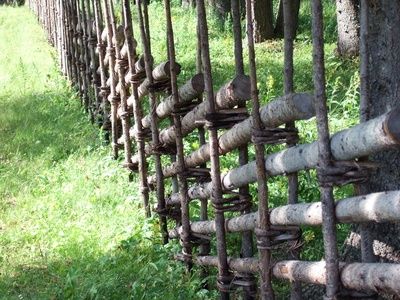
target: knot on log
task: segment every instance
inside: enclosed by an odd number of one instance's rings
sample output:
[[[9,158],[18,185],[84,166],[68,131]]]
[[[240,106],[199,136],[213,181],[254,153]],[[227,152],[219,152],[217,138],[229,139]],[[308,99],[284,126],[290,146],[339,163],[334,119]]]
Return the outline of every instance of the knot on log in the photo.
[[[120,97],[118,96],[111,96],[113,97],[109,97],[109,102],[114,105],[118,104],[120,100]]]
[[[135,138],[138,143],[141,142],[143,142],[147,140],[151,139],[151,129],[149,128],[141,128],[140,130],[136,130]]]
[[[257,290],[255,277],[252,274],[248,273],[237,273],[232,282],[232,284],[238,287],[247,288],[252,288],[247,291],[250,293],[250,296],[256,298],[257,294]]]
[[[148,87],[147,88],[149,93],[165,92],[170,93],[171,88],[171,84],[169,79],[165,79],[165,80],[156,81],[152,84],[148,85]]]
[[[342,186],[347,184],[356,183],[362,183],[366,181],[369,177],[372,171],[376,170],[378,166],[377,164],[369,162],[347,161],[332,161],[330,165],[325,167],[317,166],[318,179],[321,187],[325,187]]]
[[[254,144],[259,145],[265,145],[263,144],[273,145],[285,143],[290,144],[295,144],[299,141],[298,130],[295,128],[264,128],[260,130],[256,129],[257,128],[252,128],[252,135],[251,140]]]
[[[152,145],[152,152],[153,154],[166,155],[176,155],[177,151],[176,147],[174,145],[170,145],[160,143],[156,145]]]
[[[97,43],[97,48],[99,52],[104,52],[106,49],[106,45],[102,43]]]
[[[124,59],[116,59],[116,67],[120,69],[126,69],[128,66],[128,61]]]
[[[125,162],[124,164],[123,162],[123,167],[131,171],[132,172],[137,172],[138,170],[138,164],[136,163],[129,162]]]
[[[95,37],[90,37],[88,40],[89,45],[94,48],[95,46],[96,48],[96,44],[98,46],[97,42],[97,38]]]
[[[106,86],[102,86],[100,87],[100,91],[99,95],[102,97],[107,97],[110,92],[110,88]]]

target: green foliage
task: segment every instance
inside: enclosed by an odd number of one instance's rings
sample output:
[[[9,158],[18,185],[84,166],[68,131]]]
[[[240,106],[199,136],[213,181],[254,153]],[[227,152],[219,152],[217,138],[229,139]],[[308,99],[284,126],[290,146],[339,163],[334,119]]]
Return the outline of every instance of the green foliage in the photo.
[[[128,184],[127,175],[116,161],[110,159],[109,148],[101,145],[100,132],[89,124],[76,95],[59,73],[54,61],[55,53],[47,44],[42,31],[26,8],[0,8],[0,40],[8,43],[0,43],[0,291],[0,299],[149,299],[214,299],[215,293],[200,289],[201,284],[197,271],[192,275],[185,274],[183,266],[173,260],[172,255],[179,252],[179,246],[175,241],[166,246],[161,245],[157,219],[145,220],[137,189],[137,180]],[[335,11],[331,1],[326,1],[326,57],[327,93],[329,101],[331,128],[333,132],[352,126],[358,119],[358,61],[352,60],[341,61],[335,55]],[[283,47],[281,39],[256,45],[259,87],[262,102],[266,103],[283,93]],[[196,73],[196,18],[194,10],[181,8],[176,5],[172,8],[178,62],[183,66],[178,81],[183,82]],[[209,18],[210,42],[215,90],[234,76],[233,43],[228,21],[223,25],[215,18]],[[313,84],[310,7],[308,1],[302,1],[299,34],[295,44],[295,74],[296,90],[312,92]],[[166,61],[165,26],[164,13],[161,1],[153,1],[150,6],[152,52],[156,62]],[[322,235],[319,228],[303,228],[304,240],[302,259],[319,260],[323,257]],[[300,202],[311,202],[320,199],[314,171],[300,172]],[[271,208],[286,204],[287,181],[283,176],[269,179]],[[298,122],[302,144],[316,140],[315,119]],[[225,171],[237,166],[237,156],[231,154],[222,157],[222,169]],[[231,235],[229,239],[231,255],[238,255],[239,235]],[[195,133],[185,143],[186,150],[199,148]],[[338,199],[352,195],[352,188],[342,188],[334,192]],[[348,227],[340,225],[338,239],[342,242],[348,231]],[[277,281],[280,297],[285,298],[287,286]],[[194,219],[198,218],[199,205],[194,202],[191,211]],[[136,17],[134,13],[136,39],[140,42]],[[244,39],[246,69],[248,69],[246,43]],[[270,147],[269,152],[278,151],[282,146]],[[250,158],[254,160],[254,150],[250,146]],[[255,186],[251,186],[252,195],[256,194]]]

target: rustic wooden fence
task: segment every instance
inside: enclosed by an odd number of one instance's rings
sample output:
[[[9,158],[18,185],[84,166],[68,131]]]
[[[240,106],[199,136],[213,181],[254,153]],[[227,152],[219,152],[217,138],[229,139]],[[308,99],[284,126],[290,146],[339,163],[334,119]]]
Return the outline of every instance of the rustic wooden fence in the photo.
[[[302,299],[302,283],[326,286],[325,299],[336,299],[340,296],[371,298],[380,293],[400,295],[400,266],[396,264],[371,263],[365,254],[362,262],[344,263],[339,261],[336,234],[336,223],[392,222],[400,220],[400,191],[360,195],[335,201],[332,187],[347,184],[358,184],[364,181],[375,166],[361,158],[400,145],[399,109],[329,136],[325,87],[322,11],[322,0],[312,0],[313,65],[314,69],[314,95],[294,91],[293,44],[294,36],[291,0],[284,0],[284,94],[261,107],[258,94],[253,32],[253,0],[246,0],[246,17],[250,75],[245,75],[244,69],[240,9],[239,0],[231,0],[233,24],[235,74],[214,92],[208,38],[207,18],[204,0],[196,0],[198,50],[196,61],[198,73],[178,88],[177,78],[182,67],[176,62],[173,30],[169,0],[164,0],[167,46],[166,61],[155,66],[151,52],[148,7],[146,1],[138,0],[133,7],[129,0],[118,1],[118,7],[110,0],[30,0],[29,5],[46,31],[50,42],[58,51],[60,68],[81,95],[82,103],[94,122],[99,123],[107,134],[115,159],[123,149],[125,167],[139,174],[141,195],[146,215],[151,216],[150,191],[155,191],[157,202],[154,211],[158,214],[164,242],[177,238],[181,243],[183,252],[175,257],[184,262],[189,270],[195,265],[218,267],[217,284],[222,299],[228,299],[233,289],[242,289],[244,299],[274,299],[272,277],[291,281],[291,299]],[[302,225],[322,226],[325,261],[300,261]],[[298,202],[298,171],[316,168],[322,198],[306,204]],[[269,210],[268,178],[274,176],[288,176],[288,204]],[[314,117],[318,131],[318,140],[309,144],[300,144],[294,122]],[[241,257],[228,257],[226,236],[234,232],[241,232]],[[220,166],[220,156],[238,149],[238,166],[222,175]],[[200,148],[187,155],[184,142],[190,132],[198,132]],[[193,200],[200,200],[200,221],[191,221],[190,207]],[[271,259],[273,252],[287,250],[287,260],[275,262]],[[139,55],[132,25],[138,26],[143,54]],[[287,149],[272,154],[268,145],[287,144]],[[257,200],[250,195],[249,184],[257,182]],[[249,161],[248,147],[252,143],[255,148],[255,161]],[[121,25],[117,24],[114,9],[122,11]],[[131,11],[137,8],[138,23],[133,25]],[[172,185],[172,194],[166,196],[165,185]],[[160,121],[169,118],[169,126],[161,128]],[[170,157],[170,165],[162,164],[163,156]],[[251,115],[245,107],[250,99],[252,103]],[[147,163],[152,158],[155,170],[150,170]],[[217,256],[210,256],[210,249],[215,246]],[[150,108],[146,116],[145,100]],[[212,235],[216,235],[216,243],[211,243]],[[254,239],[258,250],[253,249]]]

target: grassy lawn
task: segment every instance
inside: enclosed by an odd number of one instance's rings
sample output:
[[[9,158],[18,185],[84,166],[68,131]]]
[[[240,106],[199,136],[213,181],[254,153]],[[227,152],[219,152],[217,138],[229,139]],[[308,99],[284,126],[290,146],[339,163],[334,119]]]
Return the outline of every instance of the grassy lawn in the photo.
[[[168,299],[199,297],[207,292],[194,290],[189,286],[197,286],[196,277],[182,276],[182,267],[170,259],[176,245],[160,246],[155,219],[145,220],[137,193],[136,182],[128,183],[128,176],[109,155],[109,147],[101,146],[98,129],[90,124],[80,105],[79,100],[59,73],[54,51],[48,44],[41,29],[27,8],[9,8],[0,6],[0,299],[155,299],[160,292]]]
[[[110,156],[110,147],[102,145],[99,129],[91,125],[81,106],[78,98],[58,70],[56,53],[48,44],[42,30],[27,7],[9,8],[0,6],[0,299],[215,299],[215,293],[199,289],[200,280],[196,272],[192,275],[185,274],[183,267],[171,258],[180,249],[175,241],[166,246],[161,245],[156,218],[145,220],[137,192],[138,182],[128,183],[128,174]],[[357,61],[342,61],[334,56],[335,40],[334,6],[330,5],[326,11],[326,58],[331,128],[335,131],[348,127],[357,122],[358,98],[358,84]],[[282,94],[282,41],[278,40],[257,45],[259,87],[263,103]],[[233,43],[228,24],[223,26],[210,18],[210,43],[212,54],[214,83],[216,88],[234,76]],[[183,66],[180,81],[186,81],[195,71],[195,13],[175,6],[173,10],[176,33],[178,61]],[[310,10],[308,2],[304,0],[301,11],[300,26],[295,50],[296,90],[312,92],[312,75],[310,25]],[[166,60],[163,8],[160,3],[154,2],[150,8],[153,54],[157,63]],[[319,260],[322,256],[321,232],[317,229],[304,228],[305,244],[302,259]],[[319,195],[314,172],[301,172],[300,177],[300,201],[310,202],[318,200]],[[271,207],[286,203],[286,179],[281,177],[270,180]],[[316,138],[315,119],[298,123],[302,142],[310,142]],[[227,155],[222,160],[223,171],[237,165],[235,155]],[[347,188],[335,191],[338,198],[349,196],[352,190]],[[188,150],[199,147],[193,135],[186,146]],[[232,248],[237,248],[238,235],[229,239]],[[340,240],[344,238],[347,232],[345,227],[340,227]],[[196,217],[198,208],[194,202],[192,214]],[[286,287],[279,285],[280,291],[285,294]],[[278,146],[268,151],[277,151]]]

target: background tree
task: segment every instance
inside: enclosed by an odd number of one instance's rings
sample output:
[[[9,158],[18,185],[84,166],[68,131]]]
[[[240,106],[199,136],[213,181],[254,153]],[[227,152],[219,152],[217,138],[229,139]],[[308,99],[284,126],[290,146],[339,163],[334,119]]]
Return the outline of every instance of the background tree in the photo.
[[[361,21],[362,41],[365,45],[361,54],[362,70],[366,70],[362,76],[362,83],[361,96],[366,102],[360,106],[363,119],[372,119],[393,109],[400,109],[400,75],[399,71],[400,65],[400,23],[400,1],[379,1],[363,0],[361,5],[367,5],[365,16]],[[387,151],[374,155],[371,160],[379,163],[380,167],[365,186],[366,192],[376,192],[388,190],[395,190],[400,188],[400,149],[394,149],[391,151]],[[372,247],[375,254],[380,260],[392,262],[400,262],[400,224],[396,223],[388,224],[373,224],[371,229]],[[358,246],[357,240],[351,239],[353,246]]]
[[[337,16],[338,32],[337,51],[340,56],[357,56],[359,52],[359,10],[360,0],[336,0],[336,8]]]

